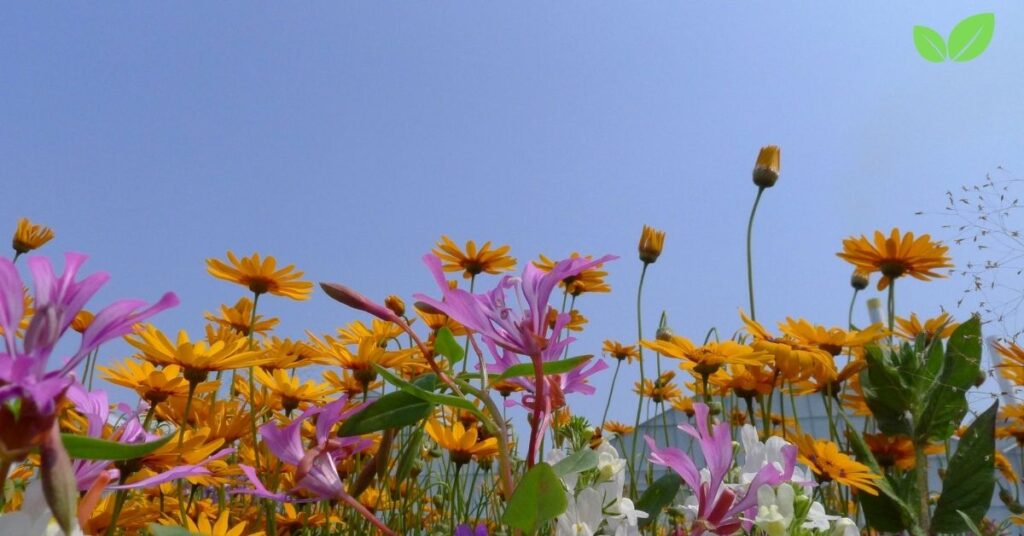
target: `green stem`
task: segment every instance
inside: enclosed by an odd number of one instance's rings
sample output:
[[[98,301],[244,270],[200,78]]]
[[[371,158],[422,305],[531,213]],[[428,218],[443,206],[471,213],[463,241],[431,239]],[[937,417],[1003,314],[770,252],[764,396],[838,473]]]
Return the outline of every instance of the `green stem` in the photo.
[[[849,306],[848,315],[848,327],[851,331],[854,328],[852,321],[853,310],[854,310],[856,299],[860,289],[854,289],[853,295]]]
[[[183,454],[182,449],[184,435],[189,425],[189,415],[191,408],[193,399],[198,383],[198,382],[189,381],[189,389],[184,412],[182,419],[183,421],[180,428],[178,444],[178,459],[180,460]]]
[[[751,319],[756,321],[756,316],[753,283],[752,250],[752,231],[754,219],[759,202],[765,189],[764,187],[760,187],[752,207],[748,223],[746,239],[747,268],[748,290]]]
[[[923,534],[929,534],[930,524],[929,490],[928,477],[928,465],[927,456],[924,451],[926,444],[915,444],[915,456],[916,460],[915,469],[919,496],[918,515],[918,523]]]
[[[888,326],[890,334],[890,344],[894,344],[894,334],[895,312],[895,300],[894,295],[895,279],[891,279],[888,291],[887,309],[888,315]]]
[[[601,427],[603,428],[606,422],[614,389],[616,385],[617,379],[622,362],[621,358],[620,360],[617,360],[616,366],[613,375],[612,381],[609,389],[608,396],[601,423]]]
[[[635,460],[638,443],[640,418],[642,413],[644,396],[643,391],[644,381],[645,377],[644,370],[643,347],[642,312],[641,302],[643,285],[647,269],[650,264],[644,263],[638,284],[637,295],[637,308],[638,356],[640,375],[640,385],[636,415],[630,455],[630,459]],[[635,497],[636,491],[636,477],[634,468],[630,475],[630,491]]]

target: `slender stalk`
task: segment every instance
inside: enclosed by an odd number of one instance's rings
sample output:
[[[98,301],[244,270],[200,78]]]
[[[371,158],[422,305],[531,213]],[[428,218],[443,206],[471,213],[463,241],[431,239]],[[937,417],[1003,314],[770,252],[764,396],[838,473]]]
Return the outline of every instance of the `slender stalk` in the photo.
[[[894,296],[895,278],[890,283],[888,290],[887,310],[888,314],[888,326],[890,334],[890,344],[894,344],[894,334],[895,312],[895,300]]]
[[[930,522],[930,514],[928,484],[928,463],[927,456],[924,451],[926,444],[915,444],[915,457],[916,459],[915,470],[919,495],[918,514],[918,522],[923,534],[929,534]]]
[[[642,309],[641,304],[643,284],[649,263],[644,263],[638,285],[636,302],[637,302],[638,359],[640,375],[640,387],[631,448],[630,455],[630,459],[635,460],[640,432],[639,427],[643,406],[644,397],[643,392],[643,383],[645,378],[644,369],[643,347],[642,342],[643,338],[642,321]],[[635,494],[636,486],[635,469],[630,475],[631,493]]]
[[[760,200],[765,189],[764,187],[760,187],[756,196],[750,215],[748,223],[746,239],[747,272],[748,286],[748,290],[751,319],[756,321],[756,316],[754,295],[753,282],[752,251],[752,229],[755,216]]]
[[[533,416],[531,427],[527,465],[528,469],[533,467],[536,462],[536,457],[538,450],[538,441],[542,441],[542,420],[546,418],[547,410],[547,402],[544,386],[545,382],[542,365],[542,357],[539,353],[531,357],[534,368],[534,380],[535,386]]]
[[[189,389],[184,412],[183,419],[180,429],[178,443],[178,457],[180,461],[183,454],[182,447],[185,432],[189,425],[189,414],[191,409],[192,403],[198,382],[189,381]]]
[[[462,368],[461,373],[466,373],[468,364],[468,350],[470,342],[470,335],[467,333],[464,343],[464,357],[462,363]],[[472,295],[474,291],[476,274],[473,274],[470,279],[469,292]]]
[[[852,330],[854,327],[852,321],[852,317],[855,304],[857,296],[859,292],[859,289],[854,289],[854,290],[849,307],[848,314],[848,328]]]
[[[613,375],[610,388],[609,389],[608,395],[601,423],[601,427],[603,428],[606,422],[614,389],[616,385],[619,372],[622,362],[622,360],[617,360],[616,366]]]
[[[258,444],[257,424],[256,422],[258,414],[255,404],[254,371],[254,366],[250,364],[248,377],[249,399],[250,410],[252,415],[250,430],[252,437],[252,443],[256,470],[260,471],[260,456]],[[254,328],[256,319],[258,300],[261,294],[254,292],[254,296],[252,309],[250,317],[247,350],[252,352],[254,341]]]

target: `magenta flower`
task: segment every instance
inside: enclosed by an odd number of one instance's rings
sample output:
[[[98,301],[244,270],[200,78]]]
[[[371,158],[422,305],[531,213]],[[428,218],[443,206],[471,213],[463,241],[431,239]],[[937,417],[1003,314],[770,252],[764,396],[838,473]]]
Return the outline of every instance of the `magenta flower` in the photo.
[[[22,414],[30,417],[37,414],[45,420],[52,419],[56,401],[74,380],[68,375],[89,353],[105,342],[129,333],[132,326],[179,302],[174,293],[167,293],[154,305],[144,308],[148,304],[138,300],[120,300],[99,311],[83,335],[77,350],[62,363],[60,369],[47,371],[50,356],[76,315],[110,277],[101,271],[76,282],[77,273],[86,258],[83,254],[67,253],[63,275],[56,276],[48,258],[32,257],[27,260],[34,282],[34,298],[35,310],[19,348],[16,332],[24,314],[24,286],[12,261],[0,258],[0,326],[3,330],[5,352],[0,353],[0,404],[20,398]]]
[[[781,448],[785,463],[781,470],[773,464],[765,464],[745,488],[733,488],[723,483],[733,463],[732,442],[729,423],[721,422],[708,429],[708,405],[695,402],[694,407],[697,429],[690,425],[684,424],[678,427],[697,440],[704,457],[708,478],[704,479],[692,458],[680,449],[671,447],[659,448],[651,436],[644,436],[651,452],[649,458],[652,463],[672,468],[696,494],[698,502],[696,516],[688,533],[692,536],[708,533],[729,536],[750,523],[757,505],[757,490],[763,485],[775,486],[791,478],[796,464],[797,448],[791,445]]]
[[[445,278],[440,259],[431,253],[423,257],[443,295],[441,301],[418,293],[413,297],[442,312],[482,337],[492,354],[498,356],[498,348],[528,357],[534,365],[532,397],[524,401],[533,411],[527,463],[531,468],[538,456],[539,440],[548,424],[552,410],[551,395],[560,403],[565,399],[560,379],[550,390],[545,384],[550,381],[543,377],[542,366],[545,361],[556,360],[572,338],[561,338],[570,317],[566,314],[557,315],[553,328],[547,323],[548,300],[560,282],[585,270],[618,258],[610,255],[594,260],[576,257],[560,261],[547,273],[531,263],[526,264],[521,277],[504,276],[493,290],[480,294],[450,288]],[[578,375],[573,382],[574,387],[579,385]]]

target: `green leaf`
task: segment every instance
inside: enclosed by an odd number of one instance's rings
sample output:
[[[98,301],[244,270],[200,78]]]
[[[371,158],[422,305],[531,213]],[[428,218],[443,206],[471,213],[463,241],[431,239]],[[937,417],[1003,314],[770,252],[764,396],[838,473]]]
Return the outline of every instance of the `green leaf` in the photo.
[[[408,382],[402,379],[386,369],[374,364],[376,370],[385,380],[394,385],[403,391],[421,400],[435,404],[458,408],[471,412],[483,421],[489,421],[488,417],[483,414],[476,406],[467,400],[457,396],[435,393],[425,390],[418,386]]]
[[[403,391],[396,391],[387,394],[372,403],[358,413],[346,419],[338,431],[338,435],[342,437],[356,436],[370,433],[390,428],[398,428],[416,424],[429,415],[435,404]],[[433,379],[436,384],[436,377],[430,375]],[[429,390],[434,387],[424,387]]]
[[[434,340],[434,350],[448,359],[451,364],[455,364],[464,359],[465,355],[464,349],[456,340],[448,327],[443,327],[438,330]]]
[[[656,480],[651,486],[646,489],[635,505],[636,509],[648,513],[650,517],[638,519],[641,531],[649,525],[656,522],[663,509],[673,502],[682,484],[682,478],[674,472],[669,472]]]
[[[977,535],[986,534],[985,532],[981,530],[967,514],[962,511],[957,511],[963,520],[968,530]],[[998,534],[1003,534],[1002,532],[998,532]]]
[[[901,496],[893,482],[888,477],[875,482],[881,494],[865,501],[866,493],[858,493],[859,498],[865,506],[865,512],[870,526],[877,524],[887,526],[897,524],[906,529],[916,532],[916,520],[915,513]],[[858,460],[869,467],[875,474],[881,475],[885,474],[881,469],[862,436],[857,430],[844,412],[839,412],[846,424],[849,443]],[[890,518],[896,515],[896,519]]]
[[[542,524],[565,512],[568,505],[568,498],[562,483],[551,466],[545,463],[538,463],[523,476],[512,495],[502,519],[503,523],[511,527],[520,529],[532,535]]]
[[[980,522],[990,506],[995,485],[995,428],[999,402],[996,402],[973,422],[959,442],[956,452],[950,460],[943,483],[943,492],[939,499],[932,520],[932,529],[939,532],[964,532],[968,527],[958,512],[962,512],[976,524]]]
[[[944,441],[951,436],[967,412],[966,392],[973,386],[979,372],[982,349],[981,343],[980,320],[975,316],[956,329],[950,337],[940,372],[923,398],[923,404],[915,408],[915,427],[914,440],[919,443],[930,441]]]
[[[140,458],[158,449],[177,436],[177,432],[170,432],[159,439],[146,443],[122,443],[66,433],[61,434],[62,442],[70,457],[77,459],[122,461]]]
[[[544,375],[560,374],[570,372],[583,364],[593,357],[592,355],[582,355],[563,360],[546,362],[542,364],[542,370]],[[516,377],[532,377],[535,373],[534,368],[532,363],[521,363],[508,368],[496,379],[501,380]]]
[[[962,62],[974,59],[985,51],[989,45],[993,36],[995,23],[994,13],[982,13],[965,18],[956,25],[951,32],[948,41],[949,56],[953,61]]]
[[[597,467],[599,458],[597,453],[593,450],[589,448],[584,448],[570,455],[556,463],[553,467],[555,474],[560,478],[564,477],[568,475],[582,472]]]
[[[944,62],[946,58],[946,45],[944,40],[940,34],[934,30],[928,27],[918,25],[913,27],[913,37],[915,46],[920,55],[925,59],[932,62]]]
[[[154,536],[195,536],[194,534],[185,528],[180,526],[167,526],[151,523],[147,528],[150,533]]]
[[[892,365],[889,355],[876,346],[868,346],[865,358],[868,366],[861,374],[861,384],[865,401],[878,423],[879,428],[886,434],[911,434],[911,425],[907,418],[908,411],[912,406],[910,398],[911,390],[903,381],[899,370]]]

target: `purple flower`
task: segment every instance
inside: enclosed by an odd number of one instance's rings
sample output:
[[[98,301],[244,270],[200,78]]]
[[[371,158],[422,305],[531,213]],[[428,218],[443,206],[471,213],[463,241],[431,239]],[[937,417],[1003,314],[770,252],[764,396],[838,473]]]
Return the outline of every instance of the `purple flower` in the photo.
[[[78,272],[87,257],[76,253],[66,253],[64,273],[57,276],[48,258],[31,256],[27,261],[33,280],[35,310],[19,347],[16,334],[24,314],[24,285],[13,263],[7,259],[0,259],[0,327],[3,331],[3,345],[0,349],[0,409],[0,451],[13,460],[23,456],[34,446],[39,445],[53,422],[56,403],[74,381],[70,373],[88,354],[105,342],[129,333],[133,325],[177,304],[179,299],[172,293],[166,293],[157,303],[150,306],[140,300],[119,300],[99,311],[91,324],[83,334],[77,350],[63,361],[59,369],[48,371],[49,360],[58,342],[70,326],[73,319],[110,277],[101,271],[77,281]],[[17,414],[13,414],[8,404],[14,400],[18,405]],[[17,431],[10,435],[6,430]]]
[[[757,473],[745,489],[736,490],[723,483],[733,463],[731,435],[729,425],[723,421],[708,429],[708,408],[705,404],[695,403],[694,408],[697,428],[685,424],[678,427],[697,440],[704,457],[709,478],[704,481],[694,461],[680,449],[668,447],[660,449],[650,436],[644,436],[650,450],[650,462],[673,469],[696,494],[698,501],[696,517],[688,534],[698,536],[706,532],[722,535],[729,535],[736,532],[754,516],[752,510],[757,506],[757,490],[763,485],[775,486],[791,478],[796,462],[797,448],[791,445],[783,447],[782,452],[786,462],[780,471],[774,464],[765,464]],[[743,496],[739,497],[736,491],[743,491]]]
[[[487,526],[481,522],[480,524],[476,525],[475,529],[471,528],[469,524],[461,524],[457,526],[453,536],[488,536]]]
[[[546,317],[551,293],[563,279],[576,275],[585,270],[618,258],[610,255],[594,260],[571,258],[558,262],[550,272],[544,272],[531,263],[527,264],[521,277],[504,276],[493,290],[480,294],[473,294],[463,290],[449,288],[445,278],[440,259],[431,254],[423,257],[443,295],[443,300],[438,300],[416,293],[415,298],[443,312],[461,324],[483,337],[488,344],[492,343],[515,353],[533,358],[539,356],[549,343],[550,336]],[[512,291],[515,307],[509,306],[507,291]]]
[[[348,397],[343,397],[322,407],[311,407],[290,423],[282,427],[269,422],[260,427],[260,434],[270,450],[278,459],[296,467],[296,488],[287,494],[274,493],[267,490],[260,481],[254,468],[244,465],[239,465],[253,484],[255,489],[234,491],[238,493],[248,493],[280,501],[297,500],[291,496],[302,490],[307,491],[321,499],[343,499],[348,496],[345,491],[344,484],[336,468],[337,461],[372,447],[372,440],[357,437],[351,438],[331,437],[331,431],[337,423],[362,409],[365,405],[361,404],[347,409]],[[316,425],[316,444],[308,450],[302,444],[301,430],[303,422],[318,414]]]

